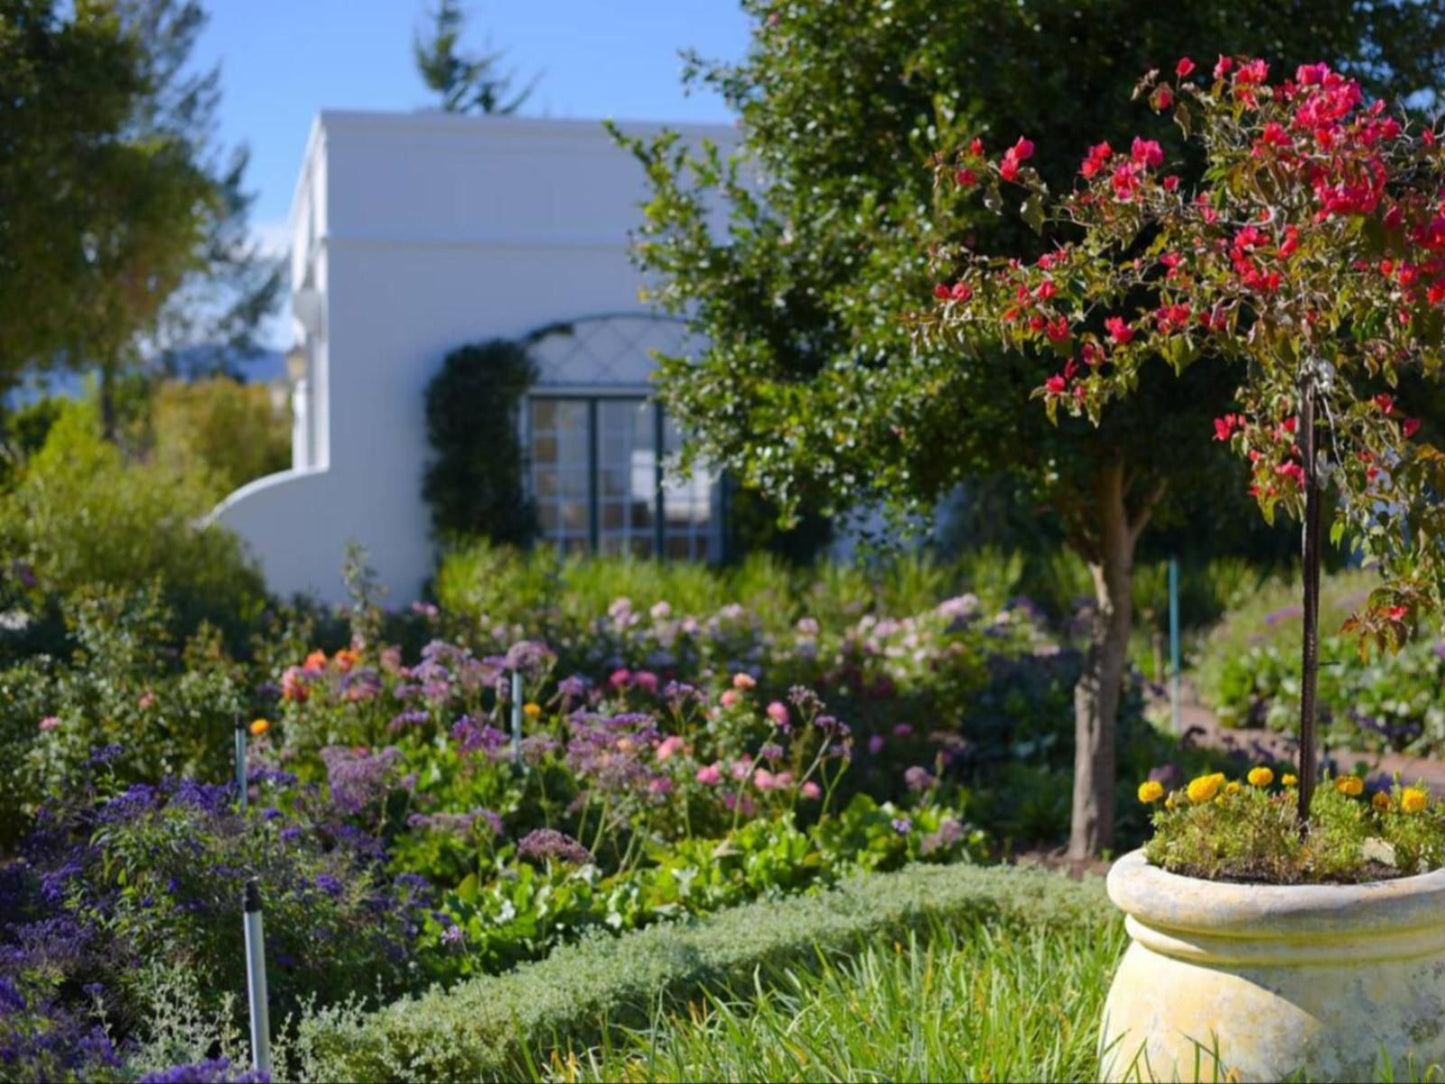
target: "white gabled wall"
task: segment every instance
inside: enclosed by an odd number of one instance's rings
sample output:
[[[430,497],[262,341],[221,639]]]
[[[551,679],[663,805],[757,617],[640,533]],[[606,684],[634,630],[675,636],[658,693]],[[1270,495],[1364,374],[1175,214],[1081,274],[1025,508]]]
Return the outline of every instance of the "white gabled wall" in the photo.
[[[639,222],[644,188],[641,167],[594,122],[327,111],[314,126],[293,209],[292,289],[315,288],[320,312],[303,331],[311,360],[295,448],[307,452],[291,471],[252,483],[228,497],[215,514],[244,537],[263,564],[269,584],[277,593],[310,592],[330,602],[344,598],[340,570],[347,542],[363,544],[394,606],[412,602],[433,567],[428,513],[419,493],[427,456],[423,399],[426,386],[447,351],[470,341],[521,335],[543,324],[601,312],[647,312],[636,297],[641,280],[627,257],[627,231]],[[732,140],[731,128],[682,127],[685,139]],[[655,132],[657,125],[623,124],[628,132]]]

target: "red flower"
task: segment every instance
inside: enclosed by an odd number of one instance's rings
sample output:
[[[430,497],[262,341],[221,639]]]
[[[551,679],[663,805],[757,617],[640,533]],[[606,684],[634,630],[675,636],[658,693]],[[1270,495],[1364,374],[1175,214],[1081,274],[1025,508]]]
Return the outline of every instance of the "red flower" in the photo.
[[[1396,622],[1401,622],[1408,616],[1408,607],[1402,606],[1391,606],[1386,611],[1390,620]]]
[[[1163,153],[1160,144],[1153,140],[1144,140],[1135,136],[1131,148],[1131,158],[1137,163],[1146,167],[1157,167],[1163,163]]]
[[[1057,291],[1056,285],[1050,280],[1046,280],[1038,286],[1035,292],[1035,296],[1041,300],[1048,300],[1052,298],[1056,295]]]
[[[1215,434],[1215,440],[1222,441],[1228,441],[1235,430],[1243,432],[1246,426],[1246,417],[1240,414],[1230,413],[1214,420]]]
[[[1167,86],[1160,85],[1155,91],[1152,97],[1151,102],[1152,106],[1158,111],[1166,110],[1172,104],[1173,98],[1173,91]]]
[[[1060,316],[1048,322],[1046,329],[1047,336],[1051,341],[1058,342],[1066,341],[1071,335],[1068,317]]]
[[[1111,338],[1116,344],[1125,345],[1132,341],[1135,334],[1134,330],[1127,325],[1123,318],[1115,316],[1107,318],[1104,322],[1105,327]]]
[[[1233,68],[1233,60],[1227,56],[1220,55],[1213,71],[1214,78],[1217,79],[1223,78]]]
[[[977,183],[978,179],[977,173],[971,169],[966,168],[960,170],[955,174],[955,178],[958,185],[962,187],[969,187]]]
[[[1014,146],[1006,152],[1006,157],[1010,157],[1019,163],[1032,157],[1035,147],[1033,142],[1024,137],[1020,137]]]
[[[1067,382],[1065,377],[1061,374],[1056,374],[1048,379],[1045,384],[1046,391],[1051,395],[1059,395],[1063,394],[1067,387]]]
[[[937,299],[944,300],[950,298],[950,288],[945,284],[939,283],[934,286],[934,295]]]
[[[1019,166],[1017,161],[1011,158],[1006,157],[1001,164],[999,168],[1001,178],[1006,181],[1013,182],[1017,180],[1019,173]]]
[[[975,156],[982,156],[984,149],[981,138],[974,137],[970,144],[970,152]]]
[[[1179,78],[1187,78],[1196,68],[1195,64],[1189,57],[1183,57],[1178,62],[1176,66],[1176,73]]]
[[[1391,414],[1394,409],[1394,403],[1393,396],[1387,393],[1380,393],[1375,396],[1373,401],[1380,410],[1387,415]]]
[[[973,293],[971,286],[964,282],[959,282],[952,288],[951,295],[954,300],[963,301],[967,301],[972,297]]]
[[[1087,178],[1091,178],[1102,171],[1113,153],[1112,149],[1106,141],[1089,148],[1088,153],[1080,169],[1080,173]]]
[[[1034,314],[1029,317],[1028,323],[1031,330],[1035,331],[1039,331],[1044,329],[1046,321],[1042,315]]]
[[[1302,465],[1292,461],[1287,461],[1275,466],[1275,474],[1282,476],[1292,478],[1298,487],[1303,488],[1305,484],[1305,473]]]
[[[1437,280],[1427,288],[1427,299],[1430,304],[1437,304],[1445,299],[1445,277]]]
[[[1402,424],[1402,432],[1405,439],[1410,439],[1418,432],[1423,422],[1418,418],[1407,418]]]

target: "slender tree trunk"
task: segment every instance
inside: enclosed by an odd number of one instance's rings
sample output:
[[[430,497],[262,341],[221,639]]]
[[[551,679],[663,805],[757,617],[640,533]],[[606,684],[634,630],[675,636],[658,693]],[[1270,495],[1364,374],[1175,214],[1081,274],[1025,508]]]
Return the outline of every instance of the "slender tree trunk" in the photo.
[[[99,396],[100,418],[103,438],[110,443],[116,443],[118,428],[118,416],[116,398],[115,365],[109,360],[101,362],[99,378]]]
[[[1132,574],[1136,537],[1143,524],[1131,525],[1125,501],[1124,470],[1122,460],[1102,469],[1097,477],[1098,551],[1089,563],[1095,586],[1096,608],[1084,669],[1074,693],[1076,749],[1069,858],[1077,860],[1090,858],[1112,844],[1115,771],[1115,730],[1132,620]]]

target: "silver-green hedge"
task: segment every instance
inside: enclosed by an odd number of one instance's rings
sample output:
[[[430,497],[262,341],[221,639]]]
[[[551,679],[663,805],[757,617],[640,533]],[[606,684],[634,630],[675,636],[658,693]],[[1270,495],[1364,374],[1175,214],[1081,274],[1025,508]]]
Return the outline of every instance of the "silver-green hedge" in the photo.
[[[914,866],[898,872],[857,878],[818,895],[757,902],[689,922],[656,926],[614,938],[602,936],[560,949],[543,961],[394,1003],[372,1014],[324,1010],[301,1023],[299,1047],[307,1051],[305,1072],[325,1079],[433,1081],[515,1079],[527,1075],[527,1051],[594,1040],[603,1023],[646,1022],[661,1004],[804,961],[821,953],[843,953],[865,941],[898,937],[913,929],[925,934],[942,924],[983,920],[1104,923],[1116,920],[1097,877],[1079,883],[1048,873],[1011,868]]]

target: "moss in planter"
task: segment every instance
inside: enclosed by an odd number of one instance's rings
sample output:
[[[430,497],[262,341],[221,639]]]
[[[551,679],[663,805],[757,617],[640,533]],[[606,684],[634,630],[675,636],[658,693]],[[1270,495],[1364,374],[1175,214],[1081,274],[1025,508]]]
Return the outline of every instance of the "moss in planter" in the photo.
[[[1271,884],[1356,883],[1412,875],[1445,866],[1445,804],[1431,800],[1423,785],[1403,786],[1399,783],[1370,793],[1357,776],[1342,776],[1324,782],[1314,795],[1308,832],[1300,832],[1293,778],[1263,767],[1252,770],[1246,780],[1230,781],[1221,774],[1201,776],[1182,789],[1166,794],[1158,784],[1141,784],[1139,800],[1159,806],[1153,817],[1154,835],[1143,848],[1148,861],[1170,872],[1210,880]]]

